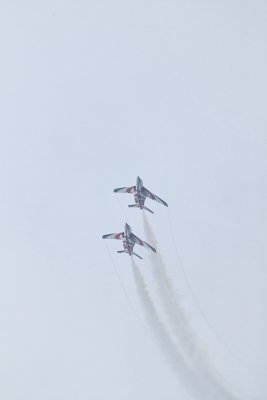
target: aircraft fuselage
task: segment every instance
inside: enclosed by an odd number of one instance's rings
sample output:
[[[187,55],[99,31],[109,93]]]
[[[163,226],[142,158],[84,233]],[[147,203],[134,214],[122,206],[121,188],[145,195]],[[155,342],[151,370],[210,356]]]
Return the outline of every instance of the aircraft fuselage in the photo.
[[[143,209],[146,197],[143,193],[142,189],[143,187],[143,183],[140,177],[137,177],[136,186],[136,192],[134,194],[135,203],[141,208],[139,209]]]
[[[129,255],[132,255],[133,251],[133,248],[135,243],[131,238],[132,231],[130,226],[126,223],[125,226],[125,239],[123,241],[123,245],[124,249],[128,252]]]

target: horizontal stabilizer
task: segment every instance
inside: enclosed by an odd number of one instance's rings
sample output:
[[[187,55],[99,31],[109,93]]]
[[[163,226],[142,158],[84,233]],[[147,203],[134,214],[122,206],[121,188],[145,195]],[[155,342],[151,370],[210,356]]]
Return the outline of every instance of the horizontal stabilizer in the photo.
[[[125,250],[120,250],[122,251],[117,251],[117,253],[127,253],[127,251]]]
[[[139,208],[139,205],[138,204],[132,204],[134,205],[129,205],[127,206],[131,208],[135,207]]]

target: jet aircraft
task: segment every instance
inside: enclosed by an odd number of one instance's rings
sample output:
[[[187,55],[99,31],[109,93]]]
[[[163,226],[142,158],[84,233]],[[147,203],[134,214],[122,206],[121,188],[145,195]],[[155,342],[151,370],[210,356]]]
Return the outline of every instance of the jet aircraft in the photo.
[[[153,211],[148,208],[144,205],[146,198],[147,197],[160,203],[168,207],[168,204],[163,200],[151,192],[143,186],[143,183],[140,177],[138,175],[136,183],[136,186],[118,188],[114,189],[114,192],[119,193],[129,193],[134,194],[135,204],[131,205],[128,205],[128,207],[135,207],[149,211],[150,213],[154,213]]]
[[[131,227],[126,223],[125,226],[125,230],[124,232],[108,234],[102,236],[103,239],[114,239],[123,240],[123,244],[124,250],[116,251],[119,253],[127,253],[131,256],[132,254],[136,256],[141,259],[143,258],[134,252],[133,253],[133,248],[135,244],[140,244],[138,245],[143,246],[153,251],[153,253],[157,251],[151,246],[149,244],[142,240],[132,233]]]

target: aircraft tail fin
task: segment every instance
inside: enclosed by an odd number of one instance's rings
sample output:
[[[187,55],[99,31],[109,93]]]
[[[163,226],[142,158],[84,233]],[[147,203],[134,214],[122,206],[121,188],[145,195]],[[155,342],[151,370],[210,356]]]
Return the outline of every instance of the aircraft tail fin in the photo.
[[[132,254],[139,258],[140,259],[144,259],[142,257],[137,254],[133,252]]]

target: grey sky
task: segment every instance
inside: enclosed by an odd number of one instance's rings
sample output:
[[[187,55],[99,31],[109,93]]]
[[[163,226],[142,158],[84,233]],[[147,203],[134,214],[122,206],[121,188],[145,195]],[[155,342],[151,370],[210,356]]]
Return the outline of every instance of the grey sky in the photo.
[[[137,175],[141,176],[146,186],[168,202],[169,210],[155,203],[150,204],[155,213],[150,219],[169,273],[182,296],[184,306],[199,340],[221,374],[234,386],[254,399],[261,400],[267,397],[266,298],[267,171],[266,104],[267,82],[266,22],[267,6],[265,1],[167,1],[77,1],[2,1],[0,16],[0,110],[0,397],[7,400],[141,399],[191,399],[169,368],[150,332],[141,325],[119,284],[101,234],[121,231],[126,220],[138,236],[144,236],[141,213],[127,208],[133,198],[112,193],[114,187],[134,184]],[[124,286],[139,316],[146,321],[135,290],[129,257],[115,254],[121,243],[108,243]],[[198,305],[194,301],[178,263],[170,231],[169,217],[173,225],[176,244]],[[153,294],[156,290],[147,251],[140,251],[144,258],[143,273]],[[199,309],[203,311],[212,328],[203,319]]]

